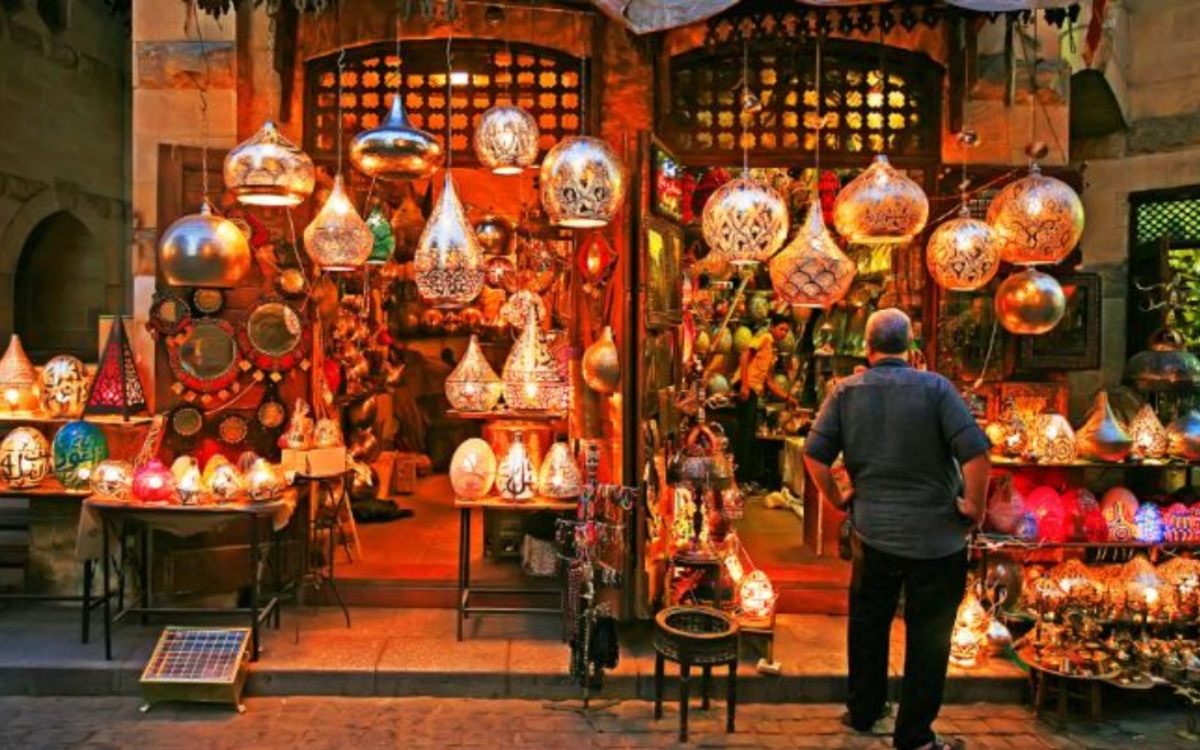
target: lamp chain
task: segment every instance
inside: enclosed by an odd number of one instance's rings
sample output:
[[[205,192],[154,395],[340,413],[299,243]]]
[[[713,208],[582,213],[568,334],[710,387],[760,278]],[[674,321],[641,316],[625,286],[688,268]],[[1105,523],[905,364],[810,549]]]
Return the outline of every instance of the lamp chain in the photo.
[[[343,86],[346,52],[343,42],[342,31],[342,15],[341,10],[344,2],[338,1],[335,19],[337,43],[339,50],[337,61],[337,128],[336,132],[337,160],[337,173],[341,175],[342,165],[343,138],[344,132],[343,96]]]
[[[960,146],[963,151],[959,189],[962,206],[961,210],[967,210],[968,165],[969,157],[969,150],[974,144],[975,133],[969,124],[968,90],[970,85],[970,51],[966,42],[965,22],[959,25],[959,30],[963,37],[961,41],[963,49],[962,93],[961,112],[962,131],[960,135]]]
[[[396,7],[396,39],[395,46],[396,68],[396,95],[398,98],[401,94],[401,83],[402,79],[401,66],[402,38],[402,29],[403,13],[401,7],[401,0],[397,0]]]
[[[275,68],[275,63],[277,28],[277,22],[275,14],[268,9],[267,15],[268,19],[267,39],[269,64],[268,69],[268,100],[272,103],[278,103],[279,108],[282,109],[283,104],[280,100],[280,82],[277,78],[277,72]]]
[[[748,100],[749,88],[748,59],[748,41],[743,40],[742,98],[743,102],[741,115],[743,162],[743,178],[747,178],[749,171],[748,122],[751,115],[745,105]]]
[[[196,1],[192,0],[188,6],[188,14],[192,23],[194,23],[201,56],[204,66],[203,79],[192,73],[193,79],[196,83],[200,102],[201,124],[201,142],[202,162],[201,166],[202,180],[202,203],[207,203],[209,192],[208,157],[209,124],[208,113],[208,94],[207,89],[211,76],[211,70]]]
[[[816,120],[814,154],[814,168],[815,172],[813,190],[819,190],[820,174],[820,162],[824,117],[822,110],[823,95],[822,90],[822,64],[823,60],[822,35],[818,28],[816,35],[815,80],[814,84],[816,93]]]

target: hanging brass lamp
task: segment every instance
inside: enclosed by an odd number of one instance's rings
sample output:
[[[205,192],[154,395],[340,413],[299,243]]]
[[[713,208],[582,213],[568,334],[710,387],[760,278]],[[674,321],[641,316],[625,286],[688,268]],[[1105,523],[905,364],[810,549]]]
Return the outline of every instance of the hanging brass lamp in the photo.
[[[304,243],[307,253],[323,271],[342,272],[360,269],[369,257],[374,246],[374,235],[356,210],[345,189],[341,173],[336,176],[333,189],[325,204],[304,231]]]
[[[704,238],[712,253],[737,266],[744,266],[766,261],[786,242],[789,219],[786,203],[777,191],[752,179],[740,178],[726,183],[716,190],[705,204],[702,215],[702,229]]]
[[[927,196],[918,184],[890,165],[886,156],[879,154],[871,166],[843,188],[835,199],[833,217],[835,229],[845,239],[856,244],[882,244],[908,241],[923,230],[928,219],[929,205]]]
[[[414,273],[419,294],[427,303],[439,308],[458,308],[466,305],[475,299],[483,288],[485,273],[483,253],[455,190],[451,175],[447,169],[443,190],[436,203],[418,243],[414,256]]]
[[[442,146],[432,134],[414,127],[409,121],[403,106],[402,95],[398,91],[393,95],[389,114],[378,127],[360,132],[351,141],[349,151],[350,161],[358,170],[369,176],[386,180],[411,180],[429,177],[442,165],[444,158]]]
[[[1004,187],[991,202],[986,219],[996,232],[1003,260],[1018,265],[1055,264],[1064,259],[1078,243],[1084,229],[1084,210],[1080,198],[1070,186],[1060,180],[1043,175],[1035,162],[1028,175]]]
[[[314,166],[311,157],[280,133],[274,122],[268,119],[256,133],[229,152],[224,160],[223,173],[226,186],[242,204],[272,207],[291,207],[299,205],[312,194],[315,184]]]
[[[627,186],[624,170],[616,155],[604,140],[586,136],[573,136],[560,141],[546,155],[540,169],[541,202],[551,224],[571,228],[595,228],[604,226],[611,222],[624,203]]]
[[[498,105],[487,110],[482,114],[473,138],[474,150],[482,165],[498,175],[518,175],[536,162],[538,151],[539,130],[535,119],[528,111],[516,105]]]
[[[249,271],[251,264],[251,253],[246,236],[233,222],[214,214],[206,199],[197,213],[185,215],[170,225],[161,238],[158,249],[158,256],[160,268],[167,283],[176,286],[220,288],[232,288],[238,285]]]
[[[948,291],[972,291],[987,285],[995,276],[1000,266],[999,244],[994,231],[989,224],[971,217],[968,209],[964,204],[958,216],[939,225],[930,238],[926,250],[927,266],[935,282]]]
[[[771,260],[769,267],[772,286],[780,299],[794,306],[813,308],[829,308],[844,297],[852,284],[856,271],[855,263],[842,252],[830,234],[824,222],[820,202],[814,199],[810,204],[805,221],[797,235],[782,252]]]

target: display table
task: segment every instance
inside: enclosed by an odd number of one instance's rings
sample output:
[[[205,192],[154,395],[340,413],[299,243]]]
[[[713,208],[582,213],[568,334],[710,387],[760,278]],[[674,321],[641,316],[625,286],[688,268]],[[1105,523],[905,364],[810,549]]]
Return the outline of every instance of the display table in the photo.
[[[547,511],[563,513],[577,511],[577,501],[549,498],[536,498],[520,501],[503,500],[498,498],[486,498],[475,501],[456,497],[455,506],[460,511],[460,527],[457,592],[457,640],[463,641],[463,623],[472,613],[487,614],[564,614],[565,594],[561,585],[555,589],[507,586],[472,587],[470,577],[471,539],[471,515],[475,509],[530,512]],[[472,605],[471,598],[472,593],[500,596],[551,596],[557,598],[557,605],[553,607],[509,606],[488,606]]]
[[[126,541],[134,530],[139,534],[138,559],[140,598],[114,612],[109,597],[103,603],[106,631],[114,623],[131,614],[141,614],[143,624],[148,624],[149,614],[200,615],[238,614],[248,616],[252,633],[252,659],[257,659],[260,645],[259,626],[273,614],[275,626],[279,626],[279,593],[281,586],[278,564],[272,565],[272,587],[265,600],[262,588],[263,566],[268,563],[263,547],[264,538],[277,539],[277,533],[287,526],[295,506],[295,492],[289,492],[276,501],[252,504],[192,506],[147,504],[109,501],[90,498],[84,501],[76,550],[77,559],[111,559],[114,539],[121,546],[121,560],[126,558]],[[251,591],[248,605],[241,607],[175,607],[155,606],[152,571],[153,557],[151,543],[155,531],[183,537],[233,527],[244,529],[250,553],[250,579]],[[104,591],[110,590],[110,565],[102,567]],[[111,659],[111,645],[106,642],[106,658]],[[269,526],[266,534],[261,533],[264,525]]]

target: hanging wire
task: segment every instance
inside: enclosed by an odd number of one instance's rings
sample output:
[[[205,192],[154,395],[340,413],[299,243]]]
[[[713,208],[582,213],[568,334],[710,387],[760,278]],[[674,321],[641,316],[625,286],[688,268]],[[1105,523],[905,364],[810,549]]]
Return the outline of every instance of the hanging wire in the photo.
[[[580,72],[579,79],[580,101],[580,135],[585,136],[588,130],[587,113],[587,103],[590,93],[590,87],[585,87],[584,82],[586,78],[587,68],[587,50],[583,50],[580,56]],[[578,18],[573,18],[572,25],[575,26],[578,22]],[[578,33],[576,38],[582,38],[582,33]]]
[[[211,79],[211,68],[196,1],[192,0],[188,4],[188,15],[190,20],[195,26],[197,39],[204,67],[203,78],[193,73],[192,77],[197,86],[200,103],[201,123],[202,182],[202,204],[207,204],[209,199],[208,149],[209,131],[208,104],[208,86]]]
[[[816,126],[814,149],[814,168],[815,172],[813,189],[815,194],[819,190],[821,145],[824,125],[824,116],[822,112],[822,64],[823,60],[822,35],[818,28],[816,39],[815,79],[814,83],[816,94]]]
[[[335,21],[337,42],[339,50],[337,61],[337,97],[338,101],[337,112],[337,131],[336,136],[337,158],[337,171],[339,175],[342,170],[342,160],[344,125],[343,102],[343,83],[346,53],[342,36],[342,16],[341,11],[343,2],[337,2]]]
[[[749,173],[749,158],[748,121],[752,115],[745,105],[749,98],[748,45],[748,41],[743,41],[742,90],[742,100],[743,104],[741,113],[743,164],[743,178],[747,178]]]
[[[451,33],[447,36],[446,51],[447,79],[446,126],[446,149],[447,153],[446,166],[447,171],[453,167],[453,143],[452,120],[453,94],[453,72],[452,68],[453,60],[452,47],[453,35],[451,27]]]

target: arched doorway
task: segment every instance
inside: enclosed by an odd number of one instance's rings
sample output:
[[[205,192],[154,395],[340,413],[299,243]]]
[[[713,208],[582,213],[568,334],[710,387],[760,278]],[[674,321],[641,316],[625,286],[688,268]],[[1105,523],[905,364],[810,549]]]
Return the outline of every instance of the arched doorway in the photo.
[[[14,302],[15,329],[33,360],[43,361],[57,354],[71,354],[88,361],[96,360],[98,319],[105,303],[106,257],[95,238],[82,222],[69,212],[61,211],[42,219],[25,241],[16,270]]]

